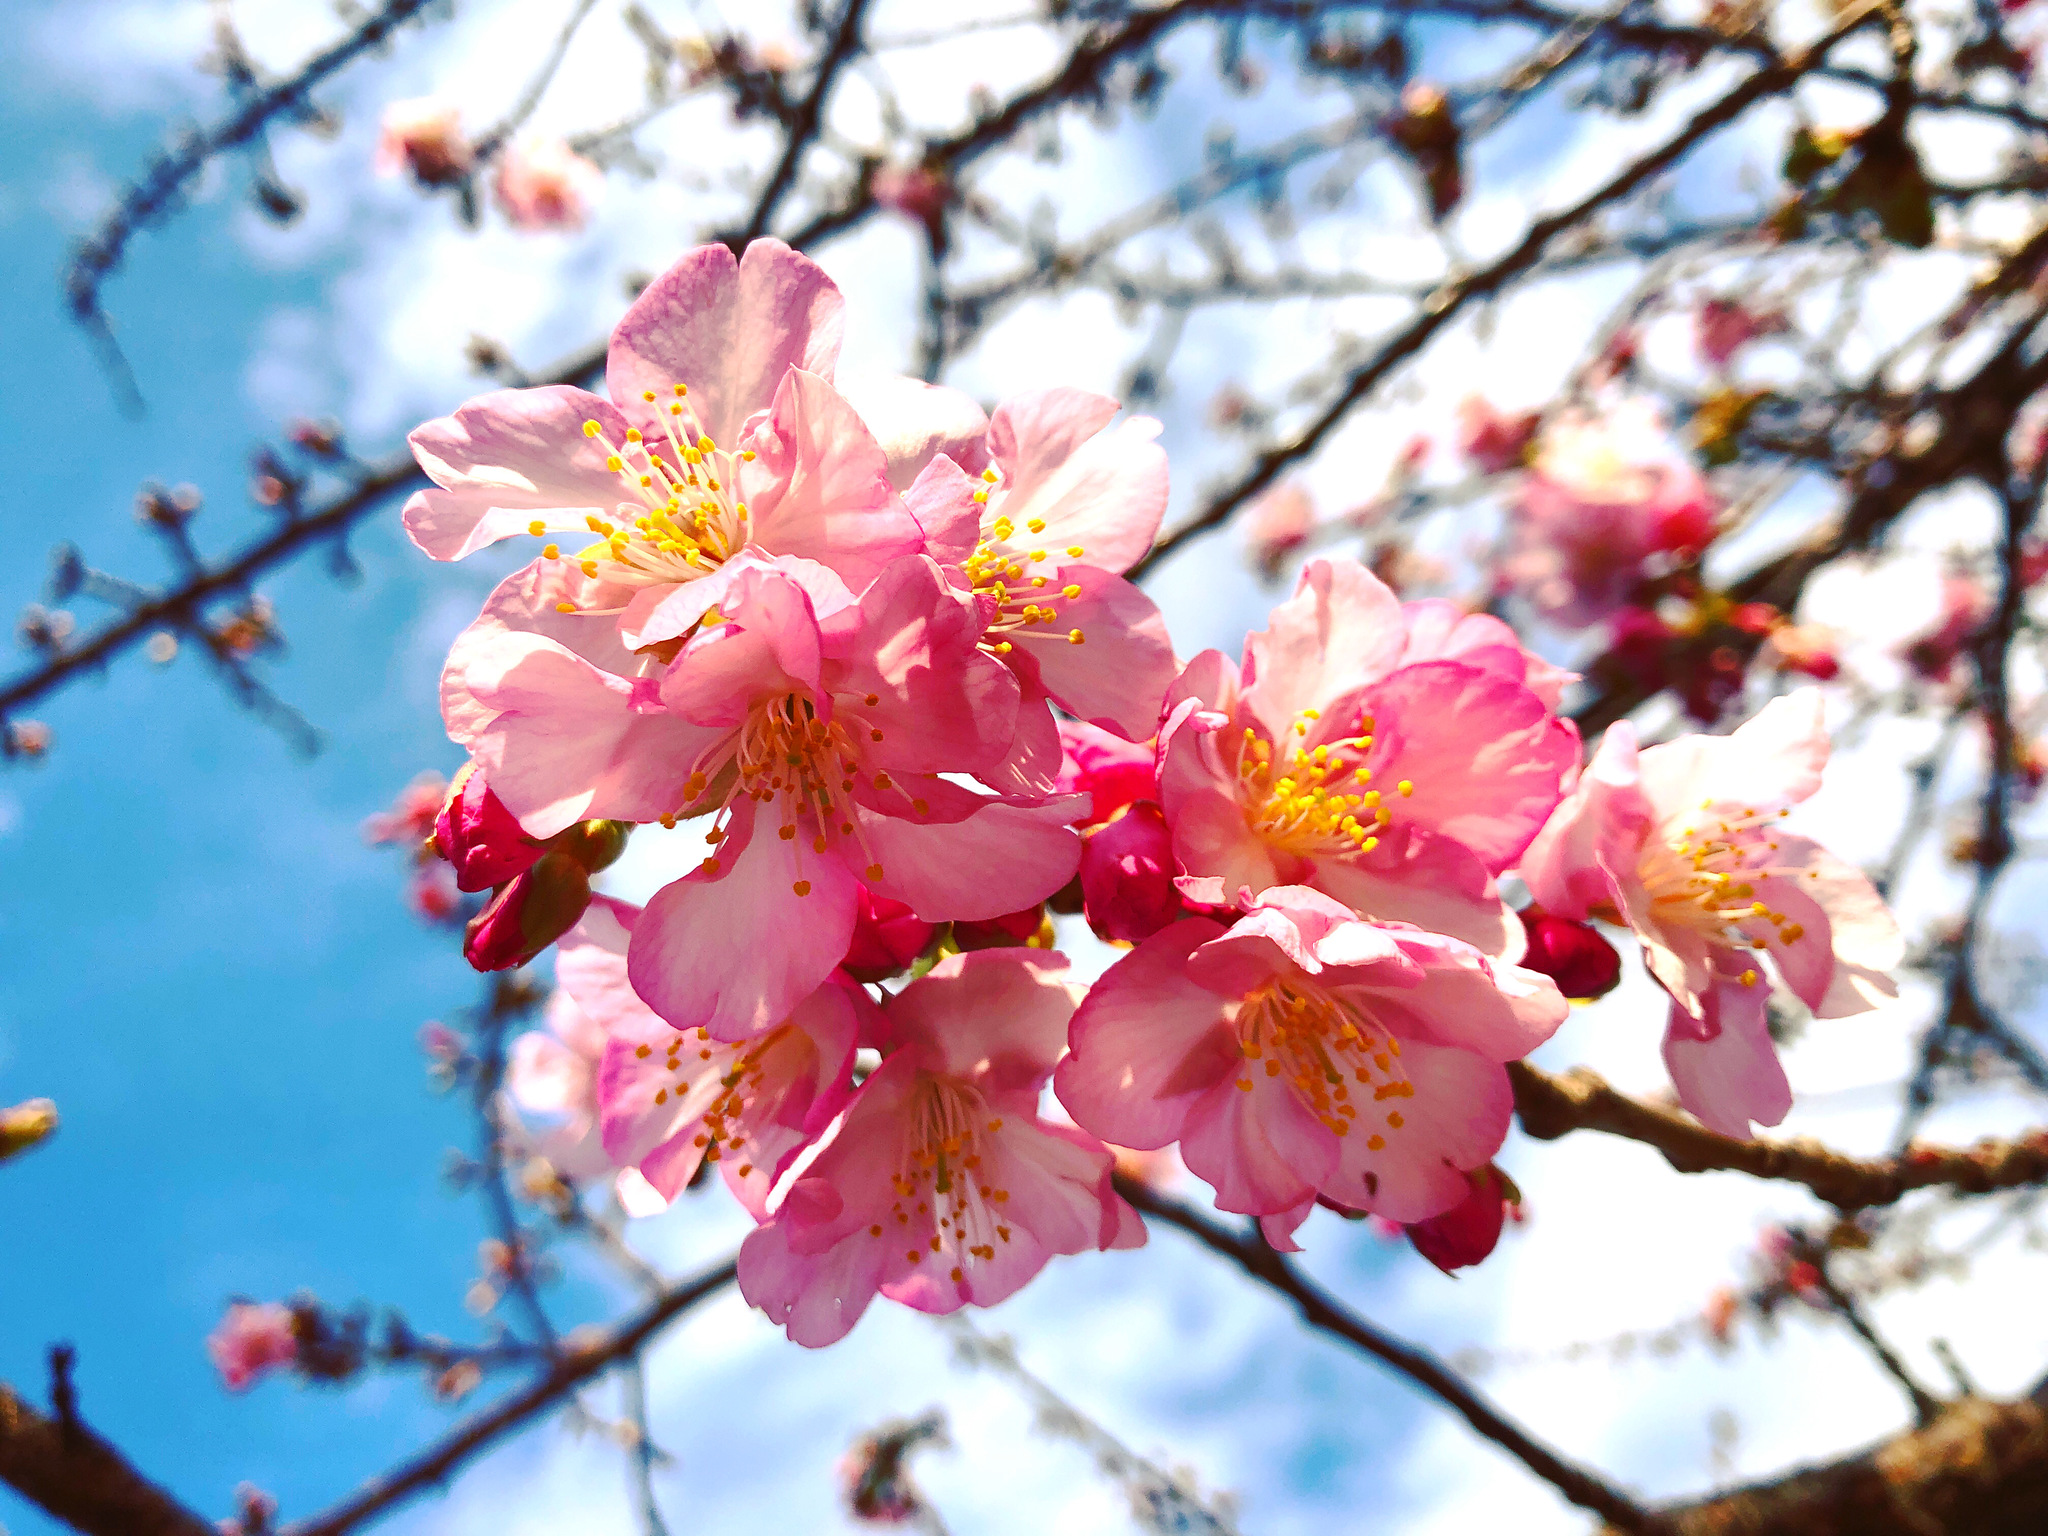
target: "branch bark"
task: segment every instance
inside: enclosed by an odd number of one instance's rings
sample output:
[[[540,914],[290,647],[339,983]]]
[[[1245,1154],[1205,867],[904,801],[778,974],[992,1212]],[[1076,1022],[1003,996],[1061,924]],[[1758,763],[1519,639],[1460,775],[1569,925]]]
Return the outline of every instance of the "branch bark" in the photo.
[[[42,1510],[88,1536],[219,1536],[215,1524],[189,1509],[143,1475],[120,1452],[84,1425],[46,1417],[5,1384],[0,1382],[0,1479]]]
[[[1732,1139],[1709,1130],[1681,1113],[1623,1095],[1584,1066],[1556,1076],[1519,1061],[1508,1066],[1522,1128],[1539,1140],[1553,1140],[1577,1130],[1596,1130],[1653,1146],[1680,1172],[1739,1171],[1755,1177],[1802,1184],[1822,1199],[1846,1211],[1893,1204],[1912,1190],[1941,1187],[1979,1195],[2048,1181],[2048,1129],[2014,1140],[1986,1140],[1966,1150],[1914,1145],[1896,1157],[1859,1160],[1807,1139],[1780,1142]]]

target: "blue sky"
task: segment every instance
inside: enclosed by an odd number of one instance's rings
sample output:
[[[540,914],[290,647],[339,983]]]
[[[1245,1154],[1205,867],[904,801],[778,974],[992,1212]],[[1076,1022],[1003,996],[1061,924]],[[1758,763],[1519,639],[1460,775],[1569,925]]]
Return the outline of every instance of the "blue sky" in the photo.
[[[49,1341],[72,1341],[87,1418],[196,1507],[219,1516],[244,1478],[308,1515],[451,1421],[409,1378],[327,1393],[274,1382],[238,1399],[218,1389],[201,1344],[231,1295],[399,1304],[416,1326],[466,1335],[480,1212],[441,1181],[443,1152],[470,1133],[459,1105],[430,1091],[415,1033],[475,1000],[479,986],[448,943],[407,916],[396,857],[362,846],[357,825],[421,769],[456,765],[433,706],[439,655],[503,566],[432,567],[403,541],[392,506],[351,539],[363,579],[338,585],[312,559],[264,581],[292,649],[266,676],[327,738],[310,762],[242,711],[189,656],[162,670],[134,655],[37,707],[56,733],[49,762],[0,769],[0,1102],[49,1094],[65,1116],[57,1139],[0,1171],[0,1377],[37,1393]],[[243,495],[247,451],[297,412],[339,412],[375,451],[471,390],[458,354],[471,328],[507,338],[532,363],[588,340],[617,313],[622,271],[662,264],[716,215],[716,192],[620,181],[585,239],[458,233],[444,209],[364,174],[376,103],[438,85],[509,92],[496,49],[552,11],[532,0],[429,30],[333,93],[352,112],[336,144],[283,143],[284,174],[314,194],[304,227],[280,235],[253,219],[233,165],[175,222],[141,237],[106,293],[151,409],[128,421],[59,303],[68,240],[211,87],[191,70],[205,8],[103,0],[71,8],[15,0],[20,25],[0,29],[0,240],[13,281],[0,291],[0,610],[39,598],[48,547],[70,539],[102,568],[147,581],[167,573],[131,514],[140,481],[194,481],[209,494],[195,537],[216,553],[264,526]],[[1370,1365],[1336,1352],[1168,1234],[1141,1254],[1062,1262],[991,1322],[1018,1335],[1028,1363],[1137,1446],[1242,1493],[1247,1530],[1473,1530],[1510,1512],[1531,1532],[1580,1528],[1552,1497]],[[882,1306],[837,1350],[805,1355],[730,1300],[684,1327],[655,1354],[656,1436],[679,1456],[661,1484],[674,1516],[706,1531],[834,1528],[832,1466],[852,1434],[882,1418],[945,1403],[961,1443],[926,1478],[958,1529],[1123,1529],[1125,1517],[1075,1448],[1045,1442],[1000,1385],[958,1373],[929,1324]],[[1683,1215],[1653,1157],[1582,1142],[1509,1149],[1540,1220],[1483,1272],[1454,1283],[1334,1220],[1309,1226],[1317,1269],[1377,1316],[1438,1346],[1536,1343],[1669,1322],[1731,1274],[1760,1217],[1802,1209],[1789,1195],[1722,1178],[1693,1181]],[[1895,1427],[1898,1405],[1865,1361],[1834,1335],[1795,1328],[1774,1351],[1652,1365],[1520,1373],[1497,1388],[1572,1450],[1659,1491],[1704,1484],[1708,1412],[1740,1409],[1750,1473]],[[621,1529],[616,1450],[546,1427],[392,1524],[403,1531]],[[1084,303],[1049,330],[1043,310],[1021,314],[961,378],[985,394],[1058,379],[1109,389],[1128,335]],[[1239,369],[1290,368],[1284,343],[1248,350],[1264,322],[1239,316],[1191,329],[1181,390],[1163,404],[1179,509],[1228,451],[1201,423],[1207,391]],[[854,302],[849,353],[900,366],[911,233],[880,225],[829,258]],[[1221,540],[1161,583],[1181,651],[1230,644],[1271,601]],[[1635,981],[1608,1006],[1573,1018],[1549,1059],[1592,1059],[1622,1081],[1655,1082],[1653,1002]],[[1561,350],[1549,328],[1590,311],[1575,289],[1540,317],[1505,315],[1496,353],[1454,336],[1453,369],[1484,357],[1509,398],[1538,395]],[[1897,1070],[1909,1039],[1905,1017],[1863,1034],[1817,1029],[1794,1082],[1847,1087]],[[736,1239],[739,1217],[707,1200],[645,1228],[638,1240],[679,1271]],[[1104,199],[1197,152],[1169,117],[1090,170]],[[1418,419],[1407,404],[1364,422],[1322,484],[1367,488]],[[608,1315],[624,1295],[575,1258],[549,1298],[563,1323]],[[1531,121],[1566,182],[1612,159]],[[311,0],[286,34],[283,60],[334,26]],[[55,1528],[0,1492],[0,1527],[29,1536]],[[587,102],[617,61],[598,56],[564,73]],[[1808,1125],[1870,1141],[1884,1132],[1868,1115]],[[1897,1314],[1918,1348],[1944,1301]],[[1828,1381],[1826,1413],[1793,1388]],[[1829,823],[1856,837],[1857,800]],[[1274,133],[1305,108],[1273,103]],[[1502,216],[1480,205],[1475,241]],[[1390,229],[1391,263],[1415,258]]]

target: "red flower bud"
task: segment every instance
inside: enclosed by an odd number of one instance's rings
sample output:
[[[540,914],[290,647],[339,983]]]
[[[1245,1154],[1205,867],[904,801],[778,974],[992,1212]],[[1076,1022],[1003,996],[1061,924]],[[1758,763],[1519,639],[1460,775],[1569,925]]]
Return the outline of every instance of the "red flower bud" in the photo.
[[[530,868],[502,888],[468,926],[463,954],[475,969],[486,972],[507,969],[526,963],[578,921],[591,900],[589,872],[570,851],[554,850],[543,854]]]
[[[1418,1252],[1445,1273],[1480,1263],[1494,1250],[1500,1236],[1508,1203],[1520,1204],[1519,1190],[1492,1164],[1466,1174],[1471,1189],[1464,1201],[1450,1210],[1406,1228],[1408,1235]]]
[[[841,965],[860,982],[878,982],[901,973],[929,946],[936,926],[920,919],[907,904],[876,895],[863,886],[857,889],[857,911],[852,939]]]
[[[1172,837],[1160,807],[1149,799],[1133,803],[1122,815],[1085,837],[1079,870],[1086,916],[1095,933],[1107,940],[1138,943],[1184,915],[1174,878],[1176,866],[1172,850]]]
[[[1096,726],[1077,722],[1060,722],[1059,731],[1063,752],[1063,763],[1057,785],[1059,792],[1086,792],[1092,795],[1091,809],[1083,825],[1094,825],[1108,822],[1120,809],[1136,800],[1153,798],[1156,793],[1154,774],[1154,747],[1149,743],[1130,743]]]
[[[1589,924],[1561,918],[1533,906],[1520,914],[1529,947],[1520,964],[1551,977],[1567,998],[1595,999],[1614,989],[1620,978],[1620,956],[1611,944]]]
[[[956,921],[953,925],[953,941],[963,950],[1023,946],[1043,931],[1046,920],[1042,903],[992,919],[969,921]]]
[[[453,865],[459,890],[471,893],[500,885],[529,869],[544,852],[543,842],[526,834],[515,817],[491,791],[473,762],[458,773],[435,824],[434,839],[438,852]]]

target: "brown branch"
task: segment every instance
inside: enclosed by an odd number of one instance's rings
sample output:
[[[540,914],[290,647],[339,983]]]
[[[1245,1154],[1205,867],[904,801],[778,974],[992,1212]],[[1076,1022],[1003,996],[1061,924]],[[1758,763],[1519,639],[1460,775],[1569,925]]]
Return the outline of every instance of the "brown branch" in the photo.
[[[137,1470],[120,1452],[82,1424],[45,1417],[5,1384],[0,1382],[0,1479],[54,1518],[89,1536],[219,1536],[214,1523],[191,1511]]]
[[[2048,1527],[2048,1381],[2014,1403],[1966,1398],[1943,1409],[1930,1424],[1896,1436],[1860,1454],[1661,1511],[1666,1536],[2035,1536]]]
[[[631,1318],[580,1346],[573,1335],[557,1363],[530,1385],[451,1431],[446,1437],[393,1470],[374,1479],[327,1513],[284,1527],[279,1536],[341,1536],[375,1520],[413,1496],[445,1480],[475,1454],[565,1399],[573,1390],[632,1357],[661,1329],[734,1281],[737,1261],[729,1260],[670,1289]]]
[[[1912,1190],[1943,1187],[1974,1195],[2048,1182],[2048,1129],[2013,1140],[1987,1140],[1965,1150],[1914,1145],[1897,1157],[1855,1159],[1806,1138],[1787,1142],[1732,1139],[1707,1129],[1685,1115],[1623,1095],[1584,1066],[1554,1076],[1521,1061],[1508,1066],[1522,1128],[1537,1139],[1552,1140],[1576,1130],[1596,1130],[1653,1146],[1680,1172],[1737,1171],[1754,1177],[1802,1184],[1825,1201],[1847,1211],[1893,1204]]]
[[[1874,0],[1864,0],[1828,33],[1798,53],[1762,69],[1692,117],[1683,129],[1650,153],[1640,157],[1570,207],[1536,221],[1512,251],[1486,267],[1445,284],[1425,304],[1423,312],[1379,347],[1370,360],[1352,372],[1338,396],[1296,438],[1260,454],[1250,471],[1212,497],[1201,512],[1164,537],[1127,574],[1136,581],[1184,544],[1227,521],[1239,508],[1274,484],[1288,467],[1311,454],[1399,366],[1418,353],[1474,299],[1495,293],[1542,259],[1551,241],[1675,164],[1703,140],[1737,118],[1756,102],[1783,92],[1818,66],[1833,47],[1871,20]]]
[[[1135,1180],[1117,1176],[1117,1191],[1146,1214],[1180,1228],[1216,1253],[1234,1262],[1250,1277],[1291,1299],[1308,1325],[1335,1336],[1374,1356],[1460,1414],[1478,1433],[1503,1448],[1574,1504],[1598,1513],[1614,1527],[1637,1534],[1660,1531],[1655,1518],[1593,1472],[1573,1464],[1513,1422],[1427,1352],[1385,1333],[1329,1295],[1259,1236],[1255,1227],[1240,1233]]]

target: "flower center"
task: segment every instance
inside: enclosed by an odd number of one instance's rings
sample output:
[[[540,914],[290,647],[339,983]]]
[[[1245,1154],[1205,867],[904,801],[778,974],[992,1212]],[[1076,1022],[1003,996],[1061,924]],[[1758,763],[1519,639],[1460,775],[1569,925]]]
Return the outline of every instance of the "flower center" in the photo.
[[[607,468],[617,477],[621,495],[614,522],[589,514],[583,524],[599,539],[572,556],[586,576],[633,586],[677,584],[712,573],[747,542],[749,511],[737,494],[737,466],[756,457],[751,450],[732,452],[716,446],[686,403],[687,387],[678,382],[664,411],[659,411],[663,441],[651,445],[638,428],[627,428],[623,442],[613,443],[596,420],[584,421],[583,433],[605,449]],[[532,535],[575,530],[578,524],[539,518],[528,525]],[[560,546],[550,542],[542,552],[547,559],[562,558]],[[645,390],[642,401],[653,407],[660,398],[655,390]],[[559,611],[576,612],[573,604],[560,603]]]
[[[1769,855],[1780,847],[1768,830],[1789,811],[1768,813],[1746,808],[1723,819],[1710,814],[1668,839],[1652,838],[1645,843],[1638,871],[1660,918],[1694,932],[1713,944],[1765,951],[1773,940],[1786,946],[1804,937],[1804,927],[1757,898],[1756,880],[1772,878],[1818,877],[1817,872],[1772,865]],[[1756,986],[1759,974],[1753,968],[1741,974],[1743,985]],[[1715,802],[1706,801],[1700,810],[1711,814]]]
[[[1377,833],[1394,819],[1379,790],[1370,788],[1375,772],[1364,764],[1373,744],[1374,720],[1361,713],[1353,736],[1307,748],[1296,744],[1283,759],[1278,748],[1253,728],[1246,727],[1237,763],[1238,797],[1252,831],[1271,844],[1297,854],[1369,852],[1378,845]],[[1306,737],[1321,713],[1311,707],[1294,720],[1292,731],[1295,738]],[[1401,780],[1394,792],[1404,798],[1413,794],[1413,781]]]
[[[1239,1090],[1251,1092],[1257,1062],[1269,1078],[1284,1078],[1297,1097],[1334,1135],[1348,1136],[1360,1113],[1358,1101],[1369,1089],[1371,1106],[1397,1101],[1383,1116],[1388,1130],[1400,1130],[1405,1122],[1398,1101],[1414,1097],[1414,1088],[1399,1066],[1400,1042],[1352,1007],[1304,978],[1276,977],[1246,997],[1236,1016],[1239,1054],[1246,1064],[1236,1082]],[[1367,1148],[1376,1152],[1385,1146],[1385,1137],[1375,1129],[1367,1134]]]
[[[880,1239],[892,1224],[905,1242],[906,1263],[931,1263],[959,1287],[978,1263],[993,1262],[999,1244],[1011,1242],[1012,1232],[1001,1211],[1011,1194],[986,1182],[982,1167],[986,1138],[1002,1130],[1002,1119],[992,1116],[980,1091],[958,1080],[923,1076],[914,1092],[907,1114],[909,1127],[892,1181],[896,1196],[887,1220],[870,1225],[869,1236]]]
[[[755,704],[742,728],[712,746],[694,766],[683,787],[686,807],[703,800],[715,781],[726,786],[716,809],[721,818],[705,836],[714,847],[725,838],[732,800],[743,794],[778,813],[777,836],[798,845],[795,859],[801,874],[804,844],[813,855],[832,855],[863,871],[868,882],[881,880],[884,869],[867,844],[854,810],[853,793],[867,746],[885,740],[883,731],[867,724],[843,705],[827,719],[810,696],[792,691]],[[895,787],[887,772],[876,772],[869,781],[877,792]],[[792,885],[797,896],[809,895],[813,882],[800,876]],[[702,861],[706,873],[717,874],[721,863],[715,855]],[[929,810],[925,800],[914,799],[911,806],[920,816]],[[668,814],[662,822],[671,828],[678,818]],[[877,696],[867,695],[869,705],[879,703]],[[701,805],[687,815],[713,808]]]
[[[799,1047],[804,1042],[786,1023],[744,1043],[730,1044],[712,1041],[704,1028],[675,1033],[670,1040],[663,1065],[674,1081],[671,1086],[656,1090],[654,1104],[665,1105],[673,1094],[681,1113],[694,1108],[703,1125],[693,1139],[708,1162],[720,1162],[728,1152],[738,1155],[747,1142],[742,1122],[747,1109],[759,1094],[773,1056],[784,1047]],[[644,1061],[653,1054],[654,1046],[643,1043],[635,1048],[635,1056]],[[737,1170],[742,1178],[753,1172],[753,1164],[742,1161]]]
[[[1071,601],[1080,597],[1083,589],[1075,583],[1051,590],[1051,576],[1042,572],[1030,573],[1030,567],[1046,562],[1053,554],[1049,549],[1016,542],[1017,526],[1000,511],[984,517],[980,541],[963,565],[975,594],[993,600],[996,612],[985,628],[982,644],[996,655],[1007,655],[1014,647],[1009,633],[1038,626],[1056,630],[1059,616],[1051,601],[1055,596]],[[975,500],[986,507],[999,474],[992,468],[983,471],[985,488],[975,493]],[[1031,518],[1024,527],[1029,535],[1043,534],[1047,525],[1043,519]],[[1071,644],[1083,644],[1086,636],[1080,628],[1069,628],[1066,637]],[[1072,545],[1066,548],[1065,556],[1079,560],[1085,553],[1083,546]]]

